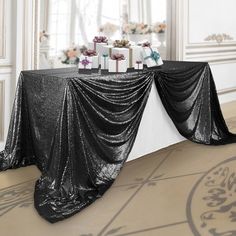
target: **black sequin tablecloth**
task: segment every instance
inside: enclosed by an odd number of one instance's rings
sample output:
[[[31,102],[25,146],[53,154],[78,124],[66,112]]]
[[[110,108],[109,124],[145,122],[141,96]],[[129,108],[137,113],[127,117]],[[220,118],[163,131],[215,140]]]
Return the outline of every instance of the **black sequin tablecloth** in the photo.
[[[229,132],[221,112],[215,86],[209,65],[205,63],[195,62],[176,62],[166,61],[162,67],[148,69],[141,72],[130,72],[123,74],[108,74],[104,75],[88,74],[78,74],[74,68],[64,69],[29,71],[23,71],[20,76],[16,93],[5,150],[0,153],[0,171],[34,164],[41,170],[42,174],[35,186],[35,206],[40,215],[48,221],[53,223],[73,215],[93,202],[103,194],[111,185],[119,173],[132,148],[152,84],[155,83],[164,107],[181,135],[192,141],[204,144],[214,145],[225,144],[236,142],[236,136]],[[158,116],[155,121],[158,123]]]

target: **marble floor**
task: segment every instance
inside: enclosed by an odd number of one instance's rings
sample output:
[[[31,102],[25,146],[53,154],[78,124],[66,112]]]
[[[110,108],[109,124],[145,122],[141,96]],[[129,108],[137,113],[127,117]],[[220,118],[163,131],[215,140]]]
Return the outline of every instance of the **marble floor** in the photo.
[[[80,213],[64,221],[53,224],[48,223],[39,216],[33,206],[33,198],[34,184],[40,173],[34,166],[0,172],[0,236],[7,236],[122,236],[127,235],[152,236],[236,236],[236,144],[221,146],[206,146],[185,141],[127,163],[114,184],[103,197]],[[223,112],[231,131],[236,133],[236,102],[223,105]]]

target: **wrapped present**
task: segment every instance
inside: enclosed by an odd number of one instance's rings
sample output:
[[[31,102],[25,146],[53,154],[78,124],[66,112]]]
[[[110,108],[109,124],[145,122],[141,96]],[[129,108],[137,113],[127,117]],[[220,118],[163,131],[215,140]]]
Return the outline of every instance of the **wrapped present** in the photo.
[[[82,55],[80,57],[79,64],[79,68],[82,69],[92,69],[92,63],[91,58],[90,58],[86,56]]]
[[[136,61],[135,64],[134,69],[137,70],[143,70],[143,63],[140,59],[140,61]]]
[[[90,59],[92,62],[92,68],[98,68],[99,66],[99,56],[96,52],[95,50],[87,50],[85,51],[84,51],[83,55],[89,58],[90,58]]]
[[[130,45],[129,41],[125,40],[116,40],[113,45],[115,47],[112,49],[112,53],[117,54],[123,54],[125,57],[127,61],[127,67],[130,68],[135,66],[135,62],[141,60],[142,60],[142,47],[140,46]]]
[[[126,60],[124,56],[125,55],[119,54],[112,54],[111,57],[111,59],[109,59],[109,72],[125,72],[127,71],[127,67]]]
[[[107,54],[110,58],[112,54],[112,50],[113,46],[111,45],[103,45],[101,51],[102,53],[99,55]]]
[[[93,40],[93,42],[89,42],[88,47],[88,49],[93,50],[94,50],[98,53],[103,53],[100,50],[102,47],[103,46],[108,44],[108,39],[104,36],[95,36]]]
[[[88,49],[93,50],[94,50],[100,55],[104,54],[103,53],[103,46],[107,45],[108,43],[108,39],[104,36],[95,36],[93,40],[93,42],[89,42],[88,45]],[[100,63],[100,57],[99,59],[99,65]]]
[[[103,54],[100,59],[101,61],[101,69],[104,70],[108,70],[109,62],[109,55],[107,54]]]
[[[147,66],[147,67],[151,67],[163,65],[163,62],[161,58],[160,54],[157,49],[158,48],[150,47],[143,47],[143,58]]]

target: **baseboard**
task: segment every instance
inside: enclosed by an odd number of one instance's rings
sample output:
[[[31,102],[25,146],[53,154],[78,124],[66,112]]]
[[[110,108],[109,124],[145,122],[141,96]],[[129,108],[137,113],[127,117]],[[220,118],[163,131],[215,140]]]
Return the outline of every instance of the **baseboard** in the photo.
[[[236,101],[236,87],[234,88],[226,89],[218,91],[218,95],[220,103],[222,104],[234,101]]]

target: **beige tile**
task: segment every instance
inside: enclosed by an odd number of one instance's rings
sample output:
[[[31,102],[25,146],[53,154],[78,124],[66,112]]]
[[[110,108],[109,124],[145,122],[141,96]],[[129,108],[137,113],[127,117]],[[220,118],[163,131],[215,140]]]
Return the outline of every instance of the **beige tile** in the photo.
[[[128,232],[131,234],[126,234],[120,235],[118,234],[117,236],[126,236],[130,235],[145,236],[193,236],[193,234],[190,229],[187,223],[178,223],[171,225],[167,225],[160,227],[145,229],[140,231]]]
[[[37,167],[35,166],[27,166],[29,167],[24,167],[16,169],[11,169],[6,171],[0,172],[0,189],[17,184],[34,179],[35,179],[39,178],[41,174]]]
[[[170,150],[166,150],[168,151],[147,155],[134,161],[126,163],[120,174],[117,178],[113,186],[117,186],[131,184],[138,184],[144,181],[147,177],[162,161],[168,154]]]
[[[30,205],[26,207],[20,207],[20,204],[14,204],[14,208],[10,210],[5,214],[0,217],[0,221],[1,235],[14,236],[40,236],[44,235],[57,236],[64,236],[69,234],[71,236],[77,236],[85,234],[85,235],[89,234],[96,235],[101,229],[116,213],[124,204],[127,200],[137,189],[112,188],[108,190],[102,198],[98,200],[93,204],[74,216],[66,220],[59,222],[55,224],[50,224],[40,217],[34,208],[33,203],[33,186],[32,184],[30,196],[32,200]],[[17,201],[19,203],[22,201]]]
[[[234,101],[232,102],[226,103],[221,105],[222,112],[225,118],[225,119],[236,116],[236,102]]]
[[[232,144],[223,146],[209,146],[191,143],[189,145],[175,150],[172,153],[159,169],[157,170],[156,175],[163,174],[161,178],[167,178],[175,176],[187,175],[206,171],[219,163],[229,157],[236,156],[236,145]]]
[[[189,176],[186,177],[168,180],[149,183],[146,183],[127,206],[116,218],[108,227],[105,234],[109,231],[120,227],[118,234],[124,235],[128,232],[138,231],[144,229],[156,227],[168,224],[172,224],[178,222],[186,221],[186,214],[185,212],[187,199],[189,194],[192,187],[196,182],[200,176]]]

